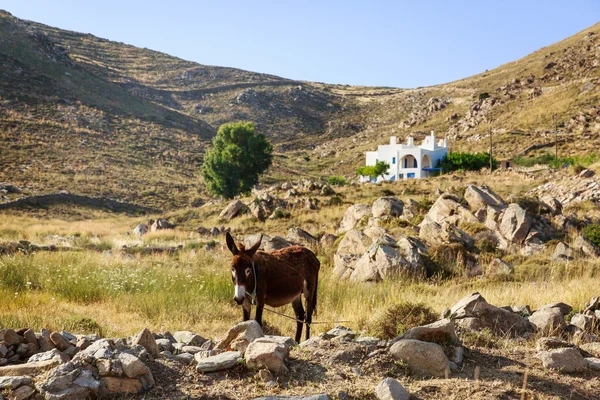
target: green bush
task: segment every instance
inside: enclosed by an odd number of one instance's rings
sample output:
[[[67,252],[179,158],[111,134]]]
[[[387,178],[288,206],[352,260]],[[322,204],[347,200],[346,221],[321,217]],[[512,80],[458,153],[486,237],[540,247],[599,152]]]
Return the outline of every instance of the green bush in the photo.
[[[583,235],[584,237],[598,246],[600,246],[600,224],[593,224],[586,226],[583,230]]]
[[[489,160],[490,156],[489,153],[471,153],[453,152],[444,156],[440,163],[440,165],[444,172],[473,170],[476,171],[485,168],[489,168]],[[492,159],[493,169],[497,168],[498,163],[496,159]]]
[[[331,176],[327,179],[327,183],[332,186],[342,186],[346,184],[347,182],[345,178],[341,176]]]
[[[375,166],[363,166],[357,169],[356,173],[360,176],[367,176],[372,179],[376,179],[377,177],[382,176],[389,170],[390,166],[387,162],[381,161],[377,161]]]
[[[373,322],[371,328],[376,337],[386,340],[392,339],[402,334],[409,329],[418,326],[429,324],[438,320],[437,314],[430,308],[423,304],[406,302],[401,302],[390,306],[380,315]]]

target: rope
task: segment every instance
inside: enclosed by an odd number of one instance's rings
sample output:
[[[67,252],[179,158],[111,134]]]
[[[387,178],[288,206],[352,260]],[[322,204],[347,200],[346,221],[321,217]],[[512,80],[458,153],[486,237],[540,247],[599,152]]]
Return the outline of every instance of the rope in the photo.
[[[265,307],[263,309],[270,312],[284,317],[306,325],[310,327],[310,325],[319,324],[333,324],[344,323],[348,323],[353,322],[349,320],[331,321],[314,321],[310,323],[308,323],[304,321],[298,319],[276,311]]]

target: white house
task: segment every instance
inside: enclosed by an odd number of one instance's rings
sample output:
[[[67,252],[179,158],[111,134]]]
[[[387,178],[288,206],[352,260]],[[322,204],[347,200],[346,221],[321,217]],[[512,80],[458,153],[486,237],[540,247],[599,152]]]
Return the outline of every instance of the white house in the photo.
[[[431,131],[431,135],[426,137],[420,145],[415,145],[413,137],[409,136],[406,144],[398,144],[395,136],[390,137],[390,144],[383,145],[379,145],[377,151],[366,152],[366,166],[374,166],[379,161],[384,161],[390,164],[390,168],[383,179],[391,181],[402,179],[418,179],[430,176],[432,172],[437,170],[438,163],[448,152],[448,139],[441,139],[436,143],[435,131]],[[369,181],[369,177],[362,177],[361,181]],[[377,181],[382,179],[378,176]]]

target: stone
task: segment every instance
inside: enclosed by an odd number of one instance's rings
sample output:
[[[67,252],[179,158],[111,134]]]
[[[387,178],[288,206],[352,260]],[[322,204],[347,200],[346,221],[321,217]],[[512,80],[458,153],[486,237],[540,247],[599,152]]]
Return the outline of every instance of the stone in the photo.
[[[31,385],[33,381],[32,381],[31,377],[27,376],[0,376],[0,391],[7,389],[15,389],[23,385]]]
[[[335,254],[334,255],[334,266],[333,273],[337,278],[344,279],[349,278],[350,274],[354,271],[357,261],[369,248],[372,242],[370,238],[360,231],[355,229],[352,229],[347,231],[339,243]]]
[[[395,197],[383,197],[376,199],[372,206],[372,213],[373,217],[378,218],[385,217],[383,216],[397,217],[401,216],[403,212],[404,203],[400,200]]]
[[[33,330],[29,329],[27,329],[23,334],[24,340],[25,338],[26,343],[33,344],[37,347],[39,347],[38,344],[37,338]]]
[[[33,387],[29,386],[22,386],[17,389],[13,391],[11,399],[16,400],[24,400],[28,399],[35,394],[35,390]]]
[[[595,371],[600,371],[600,358],[595,358],[589,357],[584,359],[585,362],[589,368]]]
[[[586,364],[584,359],[576,348],[561,348],[559,349],[539,352],[537,356],[542,362],[544,368],[555,370],[562,373],[576,373],[585,371],[586,367]]]
[[[318,243],[318,239],[313,236],[307,232],[297,227],[293,227],[289,229],[285,239],[292,243],[303,246],[309,247],[314,246]]]
[[[122,352],[118,354],[116,359],[120,362],[124,373],[128,378],[133,378],[150,373],[149,368],[137,357],[128,353]]]
[[[324,233],[321,237],[319,241],[320,245],[325,248],[329,248],[333,247],[338,237],[335,235],[328,233]]]
[[[494,258],[485,270],[485,274],[489,276],[500,275],[510,275],[515,271],[513,266],[498,258]]]
[[[142,223],[142,224],[137,225],[133,230],[133,234],[137,236],[141,236],[145,235],[148,231],[148,227],[147,225]]]
[[[581,314],[576,314],[571,317],[570,324],[575,326],[585,332],[587,332],[591,331],[594,325],[594,319],[592,316]]]
[[[38,362],[43,361],[54,360],[60,363],[65,363],[69,361],[69,357],[57,349],[54,349],[49,351],[40,353],[34,355],[29,358],[28,362]]]
[[[435,377],[444,377],[449,369],[449,362],[442,347],[439,344],[410,339],[402,339],[392,345],[390,349],[391,355],[398,359],[403,361],[407,364],[410,371],[412,372]]]
[[[550,195],[546,194],[547,195],[540,196],[539,199],[543,204],[547,206],[550,211],[552,215],[556,216],[561,214],[562,212],[562,203],[554,197]]]
[[[402,247],[396,244],[392,245],[385,243],[375,242],[369,249],[357,262],[354,270],[350,275],[350,280],[362,282],[378,282],[389,278],[393,278],[401,276],[412,277],[422,276],[424,273],[424,266],[417,249],[409,242],[405,239]]]
[[[201,336],[188,331],[178,331],[173,334],[173,336],[177,342],[183,344],[183,345],[200,346],[207,340]]]
[[[580,345],[580,348],[590,354],[597,358],[600,358],[600,342],[595,342],[591,343],[587,343]]]
[[[226,337],[216,345],[216,350],[226,350],[230,349],[240,351],[243,355],[250,343],[251,343],[256,339],[264,336],[263,330],[256,320],[249,320],[237,324],[230,329]]]
[[[595,175],[595,173],[594,171],[589,169],[585,169],[579,173],[579,177],[584,178],[589,178]]]
[[[50,338],[52,342],[56,347],[58,350],[63,351],[67,350],[68,348],[72,347],[72,344],[67,341],[60,333],[56,332],[53,332],[50,334]]]
[[[574,259],[573,254],[573,252],[570,247],[563,242],[559,242],[555,248],[555,249],[551,257],[552,261],[562,262],[566,262],[570,261]]]
[[[189,353],[183,353],[174,356],[175,359],[187,365],[188,365],[192,364],[195,360],[195,356],[193,354]]]
[[[100,377],[100,381],[103,387],[107,392],[108,394],[113,395],[138,394],[143,390],[143,386],[140,380],[132,378],[124,378],[108,376]]]
[[[157,344],[151,331],[150,332],[146,327],[135,336],[132,341],[132,345],[140,345],[144,347],[153,358],[159,358],[160,351]]]
[[[589,257],[600,257],[600,247],[599,247],[587,239],[581,236],[577,236],[573,243],[571,247],[575,250],[580,251]]]
[[[495,193],[487,186],[480,186],[468,185],[465,191],[464,198],[467,203],[472,211],[489,206],[499,208],[501,209],[506,207],[506,205],[502,198]]]
[[[274,381],[274,377],[271,372],[267,369],[260,369],[257,375],[263,382],[267,382]]]
[[[271,238],[264,244],[264,251],[272,251],[281,249],[292,246],[292,243],[291,243],[280,236],[275,236]]]
[[[169,229],[173,229],[175,226],[168,221],[167,219],[163,218],[158,218],[157,220],[153,222],[150,228],[151,231],[154,232],[160,230]]]
[[[265,336],[258,338],[253,341],[258,342],[269,342],[283,345],[290,349],[293,347],[298,345],[298,343],[293,339],[291,337],[283,336],[265,335]]]
[[[457,243],[462,245],[467,248],[473,248],[475,242],[473,238],[465,232],[455,226],[444,221],[440,224],[431,220],[426,217],[420,225],[419,234],[419,238],[431,244],[448,244]]]
[[[359,221],[365,217],[369,216],[372,211],[372,207],[368,205],[364,204],[356,204],[349,207],[345,212],[337,232],[339,234],[344,233],[351,229],[355,228]]]
[[[551,303],[540,307],[540,310],[545,309],[551,308],[555,308],[559,309],[562,315],[565,316],[569,314],[573,310],[571,306],[562,302],[558,302],[554,303]]]
[[[447,193],[443,193],[436,201],[429,210],[425,217],[425,220],[432,221],[440,225],[444,222],[446,222],[451,225],[458,225],[459,221],[470,223],[479,223],[479,220],[473,215],[469,209],[460,204],[460,200],[457,196]]]
[[[22,364],[14,365],[9,365],[0,367],[0,376],[8,376],[37,375],[54,367],[61,363],[53,358],[52,360],[34,362]]]
[[[198,364],[196,368],[198,372],[211,372],[223,370],[232,368],[238,364],[241,360],[242,356],[241,352],[237,351],[229,351],[214,356],[198,360]]]
[[[545,334],[560,333],[566,326],[564,316],[559,308],[543,308],[536,311],[529,317],[529,322],[535,326],[538,332]]]
[[[499,227],[500,233],[509,241],[515,243],[523,242],[526,238],[532,225],[532,220],[527,211],[515,203],[511,203],[504,211]]]
[[[96,360],[96,367],[98,371],[99,376],[107,376],[109,375],[112,368],[112,360],[110,359],[105,358],[101,358]]]
[[[218,216],[218,219],[228,221],[237,216],[238,216],[243,209],[244,205],[241,200],[234,200],[227,205]]]
[[[460,340],[457,335],[455,329],[455,325],[453,321],[447,319],[443,319],[427,325],[411,328],[402,335],[392,341],[393,342],[404,339],[410,339],[439,344],[443,346],[451,344],[454,345],[460,344]]]
[[[270,396],[254,398],[253,400],[330,400],[329,396],[325,394],[317,394],[319,395],[299,396]]]
[[[404,388],[400,382],[395,379],[389,377],[386,378],[377,385],[375,389],[375,393],[378,400],[409,400],[410,396],[409,392]]]
[[[255,369],[266,368],[273,373],[277,374],[282,373],[287,373],[288,369],[285,364],[285,359],[287,359],[289,352],[289,348],[281,344],[265,342],[255,342],[250,343],[246,350],[245,355],[247,367]]]
[[[57,347],[53,344],[53,343],[50,338],[50,332],[42,328],[41,333],[41,334],[38,338],[38,343],[41,350],[45,352],[53,349]]]
[[[561,339],[553,337],[543,337],[537,340],[537,350],[540,351],[563,348],[575,347],[575,345]]]
[[[450,313],[450,319],[452,319],[460,326],[469,330],[481,330],[487,328],[498,335],[503,335],[507,334],[513,336],[526,334],[526,332],[530,332],[535,328],[529,322],[518,314],[512,312],[489,304],[478,292],[465,297],[452,306]]]
[[[9,346],[18,345],[21,343],[19,335],[12,329],[6,329],[0,331],[0,342],[4,341],[6,346],[8,347]]]

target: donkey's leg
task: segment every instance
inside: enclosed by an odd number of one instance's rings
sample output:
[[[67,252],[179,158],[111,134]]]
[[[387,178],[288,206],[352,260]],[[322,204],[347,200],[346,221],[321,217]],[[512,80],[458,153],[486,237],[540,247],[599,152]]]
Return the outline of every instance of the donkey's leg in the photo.
[[[301,295],[292,302],[292,305],[297,321],[297,327],[295,339],[297,343],[300,343],[302,332],[303,326],[303,322],[298,322],[299,321],[304,321],[305,317],[305,312],[302,304]]]
[[[318,277],[312,285],[307,281],[306,286],[307,284],[307,290],[304,292],[306,300],[307,305],[306,326],[306,340],[310,339],[310,325],[312,322],[312,316],[317,304],[317,295]]]
[[[243,314],[243,320],[246,321],[250,319],[251,305],[250,303],[246,298],[242,304]]]
[[[264,307],[264,303],[260,302],[258,302],[256,306],[256,312],[255,319],[262,328],[262,316]]]

